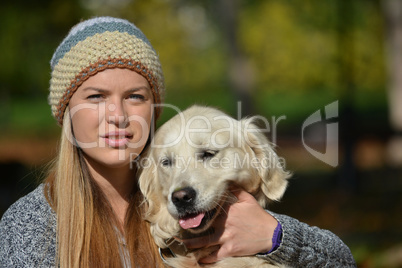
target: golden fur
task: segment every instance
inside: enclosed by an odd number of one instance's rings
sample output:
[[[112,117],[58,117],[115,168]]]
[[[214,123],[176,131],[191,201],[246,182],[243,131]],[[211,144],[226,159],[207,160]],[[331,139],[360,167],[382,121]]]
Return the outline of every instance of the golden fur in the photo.
[[[140,189],[144,195],[147,207],[145,217],[150,223],[151,233],[157,245],[161,248],[166,248],[166,240],[173,237],[187,237],[196,236],[206,232],[225,202],[233,202],[227,188],[233,184],[240,186],[253,195],[262,207],[266,208],[269,202],[273,200],[279,200],[285,192],[289,175],[283,168],[276,153],[261,129],[256,126],[257,117],[246,118],[241,120],[234,119],[214,108],[193,106],[183,112],[178,114],[162,126],[157,132],[143,159],[147,160],[140,163],[143,169],[139,179]],[[276,267],[257,257],[241,257],[227,258],[212,265],[199,265],[198,260],[215,249],[201,249],[176,258],[167,258],[168,266],[178,267]],[[186,211],[199,212],[206,212],[203,220],[197,228],[182,228],[179,224],[179,219],[185,217]],[[191,208],[183,208],[175,203],[175,193],[191,188],[195,195]]]

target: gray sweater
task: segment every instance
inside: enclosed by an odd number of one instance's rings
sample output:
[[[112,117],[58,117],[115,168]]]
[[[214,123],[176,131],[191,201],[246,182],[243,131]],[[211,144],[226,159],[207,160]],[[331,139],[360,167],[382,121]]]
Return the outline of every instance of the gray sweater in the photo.
[[[40,186],[26,196],[20,199],[9,208],[3,216],[0,222],[0,267],[54,267],[55,263],[56,245],[56,215],[49,205],[43,193],[43,185]],[[292,267],[356,267],[353,257],[348,247],[336,236],[332,233],[326,230],[322,230],[316,227],[311,227],[290,217],[269,212],[281,223],[283,230],[283,236],[281,245],[273,252],[267,255],[258,256],[276,262]]]

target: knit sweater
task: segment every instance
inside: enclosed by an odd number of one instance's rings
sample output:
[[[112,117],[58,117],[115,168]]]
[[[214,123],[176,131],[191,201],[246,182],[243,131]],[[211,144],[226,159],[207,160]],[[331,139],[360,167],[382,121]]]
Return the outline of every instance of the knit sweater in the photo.
[[[56,215],[49,205],[44,195],[42,184],[31,193],[20,199],[7,210],[0,221],[0,267],[54,267],[56,250]],[[273,262],[283,264],[290,267],[356,267],[353,257],[349,249],[339,238],[329,231],[309,226],[290,217],[269,212],[281,223],[283,231],[282,243],[275,251],[266,255],[258,255],[258,257],[266,258]]]

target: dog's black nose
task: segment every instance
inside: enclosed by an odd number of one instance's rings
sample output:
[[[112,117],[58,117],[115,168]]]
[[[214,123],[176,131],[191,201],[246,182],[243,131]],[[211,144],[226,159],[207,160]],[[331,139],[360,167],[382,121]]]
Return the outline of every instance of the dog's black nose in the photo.
[[[189,187],[185,187],[185,188],[178,190],[172,193],[172,201],[176,207],[180,208],[184,208],[190,206],[192,206],[195,200],[196,196],[196,192],[193,188]]]

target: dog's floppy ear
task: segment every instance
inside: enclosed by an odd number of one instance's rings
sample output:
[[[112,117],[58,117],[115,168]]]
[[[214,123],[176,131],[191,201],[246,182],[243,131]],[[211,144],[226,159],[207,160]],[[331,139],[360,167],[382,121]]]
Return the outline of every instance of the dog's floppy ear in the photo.
[[[138,183],[140,190],[144,196],[146,204],[145,217],[147,219],[153,215],[157,214],[160,208],[160,201],[161,195],[158,191],[157,175],[155,163],[146,153],[140,161],[139,172],[139,176]]]
[[[284,170],[283,164],[278,157],[273,148],[274,145],[269,141],[261,129],[256,125],[257,117],[249,117],[241,120],[243,131],[244,129],[244,138],[247,146],[249,146],[258,160],[253,162],[257,164],[258,174],[261,180],[260,191],[255,196],[259,203],[265,208],[270,201],[277,201],[281,199],[287,187],[287,180],[290,176],[290,173]]]
[[[155,159],[148,155],[148,151],[141,161],[140,171],[139,169],[140,174],[138,182],[140,190],[144,196],[145,208],[145,220],[150,222],[151,233],[156,243],[160,247],[166,247],[165,240],[177,234],[178,230],[178,224],[167,211],[166,204],[163,200],[163,196],[158,177],[157,166]]]

